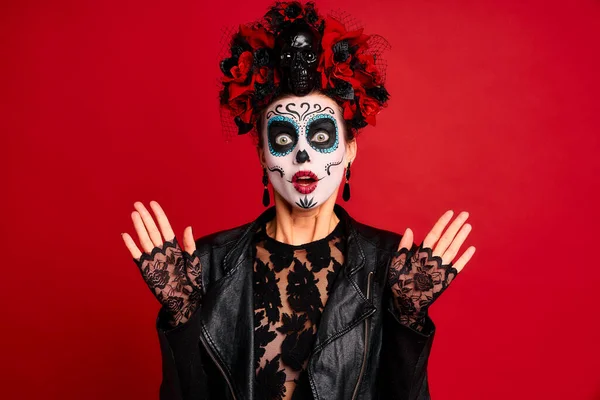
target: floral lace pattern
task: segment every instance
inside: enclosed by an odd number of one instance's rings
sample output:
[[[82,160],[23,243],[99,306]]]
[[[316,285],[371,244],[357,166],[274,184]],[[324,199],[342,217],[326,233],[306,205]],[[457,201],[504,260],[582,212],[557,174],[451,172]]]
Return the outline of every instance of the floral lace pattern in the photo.
[[[433,301],[437,299],[457,275],[457,270],[450,264],[442,265],[442,258],[438,256],[432,256],[432,249],[421,245],[416,251],[412,252],[405,248],[395,252],[389,269],[388,281],[393,294],[395,310],[401,323],[419,331],[423,331],[427,309]]]
[[[341,223],[325,238],[300,246],[289,245],[275,240],[267,236],[263,227],[255,237],[254,284],[255,366],[256,370],[255,391],[255,398],[263,400],[289,399],[306,366],[315,340],[319,321],[336,276],[341,269],[345,252],[343,248],[345,244],[341,232]]]
[[[201,267],[200,261],[197,251],[190,255],[181,248],[175,236],[171,241],[165,241],[162,246],[153,248],[151,253],[143,253],[139,260],[133,259],[150,289],[167,312],[170,317],[169,324],[174,327],[184,323],[188,320],[200,304],[202,292]]]

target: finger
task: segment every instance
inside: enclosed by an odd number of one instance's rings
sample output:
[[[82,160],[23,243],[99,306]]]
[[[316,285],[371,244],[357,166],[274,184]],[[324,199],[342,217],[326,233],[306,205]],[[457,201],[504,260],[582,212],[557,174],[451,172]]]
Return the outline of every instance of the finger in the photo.
[[[146,227],[149,236],[154,246],[152,247],[161,247],[163,243],[161,235],[156,224],[155,223],[153,218],[148,211],[145,206],[140,202],[138,201],[134,203],[134,206],[140,215],[144,224]]]
[[[122,238],[126,246],[129,250],[131,254],[132,257],[137,260],[141,257],[142,253],[138,248],[134,241],[129,234],[123,232],[122,237]]]
[[[441,257],[442,257],[444,263],[447,263],[453,260],[457,254],[460,248],[463,244],[472,229],[472,224],[465,224],[455,237],[451,244]]]
[[[191,255],[194,252],[196,248],[191,225],[184,230],[183,238],[184,246],[185,251]]]
[[[446,230],[442,236],[437,243],[435,248],[432,254],[438,256],[445,253],[455,238],[457,233],[469,216],[469,213],[463,210],[450,225]],[[454,255],[455,255],[459,248],[456,248]]]
[[[453,267],[456,268],[457,272],[459,272],[464,268],[466,264],[471,258],[476,250],[474,246],[470,246],[457,261],[456,263],[453,263]]]
[[[447,210],[438,220],[432,229],[427,235],[423,241],[421,246],[432,248],[434,244],[438,241],[445,227],[452,217],[453,213],[453,210]]]
[[[161,206],[155,201],[151,201],[150,205],[155,215],[164,239],[168,241],[172,241],[175,236],[175,234],[170,224],[168,219]]]
[[[411,229],[407,228],[404,233],[401,239],[398,250],[405,248],[409,250],[411,249],[413,241],[413,233]]]
[[[149,236],[147,232],[144,224],[141,217],[137,211],[133,211],[131,215],[136,232],[142,248],[144,252],[149,253],[155,247]]]

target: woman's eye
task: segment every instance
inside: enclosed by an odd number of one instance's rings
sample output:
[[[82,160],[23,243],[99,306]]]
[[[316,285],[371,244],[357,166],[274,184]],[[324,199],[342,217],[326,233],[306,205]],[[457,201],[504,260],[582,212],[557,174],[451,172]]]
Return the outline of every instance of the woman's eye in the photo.
[[[311,62],[316,60],[316,57],[315,53],[308,51],[309,52],[305,52],[304,57],[307,62]]]
[[[329,138],[329,136],[327,133],[323,132],[319,132],[313,136],[313,141],[320,143],[325,142],[327,142]]]
[[[284,146],[290,144],[292,141],[291,137],[287,134],[279,134],[275,139],[275,143],[279,145]]]

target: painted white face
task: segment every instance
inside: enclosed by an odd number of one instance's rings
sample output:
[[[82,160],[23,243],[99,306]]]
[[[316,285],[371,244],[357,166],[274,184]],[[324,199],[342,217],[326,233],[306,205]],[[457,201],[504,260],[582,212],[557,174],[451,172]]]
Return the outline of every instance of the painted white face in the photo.
[[[266,111],[262,132],[263,138],[263,147],[269,178],[274,188],[289,204],[302,209],[309,209],[322,204],[334,193],[344,177],[346,145],[342,129],[343,119],[335,102],[327,97],[315,94],[305,96],[288,98],[273,103]]]

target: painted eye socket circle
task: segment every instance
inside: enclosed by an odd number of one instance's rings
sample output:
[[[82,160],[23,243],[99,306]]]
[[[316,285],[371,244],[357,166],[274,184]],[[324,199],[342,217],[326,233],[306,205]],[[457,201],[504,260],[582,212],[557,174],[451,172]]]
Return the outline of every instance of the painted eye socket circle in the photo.
[[[316,60],[316,55],[315,53],[311,51],[308,51],[304,53],[304,59],[308,62],[312,62]]]
[[[329,139],[329,134],[323,131],[322,131],[315,134],[312,139],[313,142],[322,143],[327,142]]]
[[[292,143],[293,139],[292,138],[289,134],[280,134],[276,136],[275,141],[276,144],[281,146],[285,146],[291,143]]]

